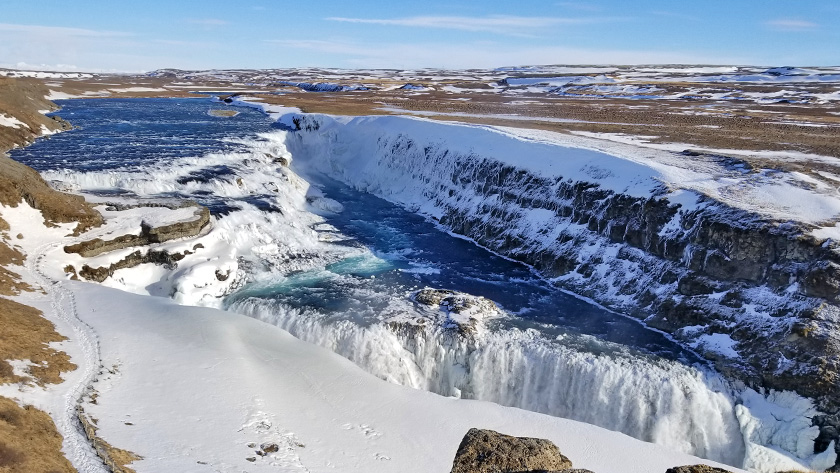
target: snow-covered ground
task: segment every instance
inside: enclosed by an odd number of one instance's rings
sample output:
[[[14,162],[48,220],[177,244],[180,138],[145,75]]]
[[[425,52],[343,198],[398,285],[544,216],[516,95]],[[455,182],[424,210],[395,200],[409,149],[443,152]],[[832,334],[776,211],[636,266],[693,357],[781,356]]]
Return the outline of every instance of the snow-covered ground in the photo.
[[[248,264],[263,264],[276,274],[309,268],[365,250],[331,247],[342,235],[327,229],[314,211],[339,212],[342,207],[279,162],[301,159],[301,163],[430,216],[441,215],[423,187],[407,177],[397,154],[376,163],[388,147],[405,147],[493,159],[542,176],[586,180],[631,196],[666,195],[689,210],[699,205],[697,197],[744,196],[733,204],[760,214],[826,225],[837,219],[838,210],[830,192],[806,175],[772,173],[744,182],[733,171],[716,164],[689,165],[666,150],[639,149],[638,144],[504,128],[446,124],[401,117],[317,117],[317,133],[277,132],[259,137],[248,153],[218,153],[134,172],[49,172],[45,176],[77,190],[128,190],[143,196],[180,189],[236,197],[270,190],[283,214],[264,213],[252,205],[213,221],[213,228],[195,238],[156,246],[171,252],[191,252],[173,269],[149,265],[118,271],[104,283],[138,295],[66,280],[65,264],[107,266],[135,250],[127,249],[88,259],[64,253],[66,228],[42,233],[30,208],[0,209],[30,256],[29,278],[48,287],[48,295],[27,294],[21,299],[44,309],[65,334],[77,333],[66,349],[83,369],[67,376],[69,382],[49,392],[5,386],[2,392],[38,404],[59,418],[75,400],[70,386],[86,385],[93,365],[103,365],[95,385],[98,403],[85,406],[91,416],[100,420],[100,434],[111,443],[146,457],[135,465],[138,471],[252,471],[280,467],[285,471],[447,471],[459,439],[469,427],[493,428],[506,433],[550,438],[579,466],[597,471],[662,471],[669,466],[700,461],[673,450],[693,451],[729,461],[743,457],[743,467],[757,472],[806,468],[823,469],[834,462],[833,449],[813,456],[813,403],[792,393],[759,393],[708,382],[690,369],[667,371],[614,363],[605,358],[544,351],[539,343],[524,345],[520,354],[513,338],[486,337],[484,351],[474,350],[473,376],[483,378],[489,399],[518,406],[523,393],[493,388],[492,365],[499,356],[541,384],[545,373],[526,363],[537,355],[566,362],[549,381],[592,368],[585,382],[609,387],[625,404],[614,403],[613,392],[581,389],[575,402],[604,394],[603,405],[632,409],[655,400],[650,429],[623,426],[628,417],[604,410],[580,416],[671,447],[654,446],[599,427],[483,402],[452,399],[409,388],[436,382],[421,371],[453,372],[467,365],[433,366],[433,358],[413,360],[395,338],[342,325],[320,326],[307,319],[279,321],[262,306],[249,314],[322,345],[347,343],[333,349],[368,370],[405,386],[383,382],[332,352],[298,341],[276,326],[215,309],[246,273]],[[83,238],[137,234],[139,220],[161,224],[188,219],[187,210],[141,208],[128,211],[102,210],[109,223]],[[177,178],[213,163],[236,167],[242,178],[177,184]],[[697,344],[725,356],[738,357],[737,343],[724,334],[698,336]],[[252,103],[290,127],[314,123],[294,109]],[[361,341],[377,348],[381,363],[367,365],[345,348]],[[549,224],[551,215],[535,211],[526,220],[536,234]],[[290,265],[283,257],[300,251],[319,257]],[[418,371],[389,371],[397,359],[416,363]],[[280,451],[265,457],[254,453],[265,442],[278,443]],[[86,332],[96,334],[95,362],[84,344]],[[823,238],[836,237],[831,224],[817,231]],[[708,443],[685,440],[695,435],[714,437]],[[785,197],[804,186],[816,191]],[[639,390],[627,380],[650,383]],[[695,421],[712,428],[693,431]],[[538,411],[538,396],[526,393]],[[436,353],[430,338],[428,355]]]
[[[168,299],[135,295],[93,284],[53,279],[54,266],[65,258],[61,246],[72,241],[65,228],[48,229],[39,224],[38,213],[23,204],[15,209],[0,207],[0,213],[23,238],[19,241],[31,261],[23,275],[28,281],[41,283],[47,293],[26,293],[17,299],[41,308],[71,340],[61,344],[80,368],[66,375],[65,383],[46,389],[3,385],[0,393],[43,408],[55,418],[66,437],[65,450],[80,472],[104,471],[84,448],[70,418],[77,398],[88,385],[97,394],[96,403],[84,402],[85,412],[98,421],[99,435],[115,446],[129,450],[145,458],[130,465],[138,472],[340,471],[347,472],[393,471],[412,472],[448,471],[460,438],[471,427],[491,428],[511,435],[542,437],[554,441],[576,466],[602,473],[663,471],[670,466],[702,462],[715,464],[586,424],[483,402],[448,398],[382,381],[330,351],[297,340],[284,331],[248,317],[209,308],[185,307]],[[260,446],[275,443],[279,451],[262,456],[256,453]]]
[[[0,126],[15,128],[19,128],[22,126],[27,127],[27,125],[16,118],[5,114],[0,112]]]
[[[697,204],[697,195],[716,192],[731,176],[718,167],[690,168],[670,153],[642,150],[629,144],[523,130],[444,124],[400,117],[302,117],[294,110],[255,104],[291,127],[319,119],[317,133],[276,132],[249,143],[248,153],[214,153],[200,158],[187,158],[140,171],[45,172],[47,179],[61,181],[75,190],[127,190],[145,196],[177,190],[188,192],[208,191],[231,199],[269,190],[282,214],[263,212],[250,205],[215,221],[213,229],[194,239],[157,246],[172,252],[193,251],[174,270],[150,265],[118,271],[104,284],[139,294],[173,297],[177,303],[218,307],[247,271],[246,266],[268,267],[267,272],[282,275],[295,270],[309,269],[365,250],[329,245],[341,235],[320,229],[324,220],[310,212],[314,210],[340,211],[341,205],[323,195],[283,164],[301,158],[303,167],[317,167],[358,187],[430,215],[438,215],[439,209],[425,197],[426,189],[402,174],[401,165],[416,166],[418,163],[400,163],[394,154],[393,167],[375,162],[383,148],[413,146],[420,149],[489,157],[546,176],[594,180],[609,189],[642,197],[671,187],[670,198],[689,207]],[[329,347],[379,376],[412,387],[458,396],[459,384],[445,384],[461,375],[450,376],[465,366],[457,357],[465,354],[475,363],[470,367],[472,388],[484,387],[481,398],[565,416],[571,416],[634,434],[678,449],[738,463],[758,472],[784,468],[824,468],[833,461],[833,452],[814,456],[808,448],[818,432],[807,421],[815,412],[810,401],[791,394],[772,394],[772,401],[748,391],[710,383],[692,370],[636,366],[604,357],[586,357],[503,335],[487,338],[482,350],[456,352],[436,366],[437,339],[428,338],[428,351],[408,353],[398,338],[386,331],[358,330],[343,324],[321,326],[306,317],[277,320],[280,310],[265,313],[264,307],[248,311],[254,317],[291,330],[298,337]],[[109,234],[112,237],[137,231],[139,218],[165,223],[167,210],[103,211],[110,223],[93,233]],[[126,256],[131,248],[84,261],[78,256],[52,252],[50,265],[43,270],[57,281],[66,278],[62,268],[67,264],[105,266]],[[505,357],[506,363],[521,363],[521,372],[543,390],[531,392],[516,386],[508,390],[493,388],[505,374],[492,367]],[[226,165],[235,168],[242,178],[177,184],[178,178],[207,166]],[[720,336],[698,337],[698,342],[724,355],[737,355],[735,343]],[[572,410],[560,410],[534,392],[575,393]],[[651,403],[655,408],[637,421],[614,411],[611,406],[636,412]],[[767,199],[748,208],[783,212],[787,203]],[[549,375],[533,363],[534,358],[564,364]],[[528,218],[532,229],[537,232],[547,222],[545,213],[535,212]],[[284,257],[302,252],[318,257],[292,264]],[[154,311],[179,311],[161,301],[150,302]],[[584,401],[604,395],[603,407],[595,409]],[[577,390],[568,390],[560,381],[581,380]],[[374,346],[378,359],[365,351]],[[227,394],[213,394],[223,403]],[[143,450],[130,444],[118,447]],[[126,320],[120,326],[138,326]]]
[[[151,78],[170,73],[185,81],[235,81],[245,84],[271,86],[281,84],[300,87],[308,91],[329,93],[359,90],[384,91],[402,90],[410,94],[422,94],[437,91],[453,94],[522,96],[548,98],[554,97],[613,98],[628,100],[685,101],[701,99],[723,103],[788,104],[832,104],[840,100],[840,70],[836,67],[814,68],[736,66],[705,67],[691,66],[613,66],[599,67],[529,66],[468,71],[420,70],[391,71],[375,70],[277,69],[256,71],[240,70],[217,70],[195,71],[163,70],[150,73]]]

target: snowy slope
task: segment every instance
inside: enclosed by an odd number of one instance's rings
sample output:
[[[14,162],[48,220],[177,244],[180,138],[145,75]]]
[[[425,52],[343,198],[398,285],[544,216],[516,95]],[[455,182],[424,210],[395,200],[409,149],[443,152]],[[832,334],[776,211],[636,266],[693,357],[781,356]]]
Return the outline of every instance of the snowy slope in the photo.
[[[130,466],[138,472],[340,471],[347,472],[393,471],[408,472],[448,471],[462,435],[471,427],[491,428],[514,435],[550,438],[577,466],[604,473],[661,471],[673,465],[708,462],[594,426],[487,403],[448,398],[382,381],[333,353],[295,339],[285,331],[247,317],[213,309],[181,306],[169,299],[135,295],[89,283],[54,280],[49,276],[65,257],[60,247],[72,241],[65,228],[45,229],[37,212],[23,204],[14,209],[0,207],[0,213],[23,238],[19,241],[32,262],[22,273],[26,280],[43,283],[46,293],[29,293],[18,299],[43,308],[46,314],[70,340],[62,344],[80,368],[67,376],[65,383],[45,389],[4,385],[0,392],[45,409],[58,420],[75,413],[76,393],[87,392],[83,405],[87,415],[97,420],[98,435],[113,445],[144,457]],[[68,435],[64,449],[80,472],[105,471],[82,445]],[[254,452],[273,442],[279,449],[262,457]],[[74,422],[58,423],[66,435],[76,430]]]
[[[670,466],[702,462],[695,458],[585,424],[476,401],[457,400],[387,383],[366,373],[348,361],[328,351],[294,339],[284,331],[249,318],[210,309],[183,307],[165,299],[137,296],[87,284],[69,284],[79,303],[79,311],[100,335],[103,365],[117,373],[103,376],[94,386],[99,395],[96,405],[86,405],[86,410],[100,421],[101,434],[111,442],[146,457],[132,466],[139,472],[269,471],[420,472],[448,471],[461,437],[470,427],[479,426],[511,434],[549,438],[578,466],[602,473],[663,471]],[[280,452],[265,457],[256,456],[249,442],[258,445],[269,442],[278,443]]]

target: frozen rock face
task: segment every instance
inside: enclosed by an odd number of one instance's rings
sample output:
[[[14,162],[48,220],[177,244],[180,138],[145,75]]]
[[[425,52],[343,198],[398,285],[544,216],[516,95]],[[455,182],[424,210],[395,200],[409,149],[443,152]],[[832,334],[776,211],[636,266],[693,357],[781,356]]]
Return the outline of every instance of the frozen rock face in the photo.
[[[461,442],[455,457],[451,473],[504,473],[566,470],[572,468],[572,463],[569,459],[562,455],[556,445],[547,440],[534,438],[514,437],[506,435],[490,430],[478,429],[474,428],[469,430]]]
[[[571,153],[549,172],[528,167],[529,160],[503,152],[529,153],[527,145],[508,145],[490,132],[475,129],[459,130],[459,139],[476,143],[473,147],[446,137],[446,126],[405,119],[394,127],[394,117],[347,120],[317,115],[296,116],[299,131],[289,136],[288,146],[298,160],[344,182],[431,217],[446,228],[500,254],[529,264],[557,285],[644,320],[650,326],[664,330],[713,361],[720,371],[751,386],[793,391],[814,399],[822,412],[835,413],[840,409],[840,307],[840,248],[833,240],[813,237],[810,224],[777,221],[688,190],[637,186],[630,175],[622,182],[621,168],[601,168],[594,164],[575,164],[574,149],[559,147],[557,153]],[[814,418],[823,431],[816,444],[817,452],[828,447],[840,424],[840,416],[833,414]]]

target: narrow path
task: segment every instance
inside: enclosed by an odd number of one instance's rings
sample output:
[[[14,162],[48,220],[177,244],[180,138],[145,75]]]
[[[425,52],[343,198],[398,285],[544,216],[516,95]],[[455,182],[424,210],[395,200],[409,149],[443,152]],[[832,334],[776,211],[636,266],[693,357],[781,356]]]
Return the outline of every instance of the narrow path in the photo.
[[[74,292],[62,281],[52,279],[40,268],[46,259],[46,255],[64,245],[64,242],[54,242],[39,246],[26,260],[26,268],[50,296],[53,315],[71,326],[75,340],[83,353],[82,359],[72,359],[83,373],[75,385],[69,386],[64,396],[60,412],[55,413],[56,426],[64,438],[63,450],[69,460],[79,473],[110,473],[108,469],[97,455],[85,433],[78,418],[77,409],[82,397],[96,378],[101,366],[101,359],[98,338],[92,327],[78,317]]]

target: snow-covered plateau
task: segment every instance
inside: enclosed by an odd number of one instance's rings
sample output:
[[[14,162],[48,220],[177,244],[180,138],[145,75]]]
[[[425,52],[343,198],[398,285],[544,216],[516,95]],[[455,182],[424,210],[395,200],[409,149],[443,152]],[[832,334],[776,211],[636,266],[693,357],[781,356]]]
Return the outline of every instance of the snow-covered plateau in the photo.
[[[677,153],[588,137],[388,116],[355,118],[276,111],[279,121],[289,127],[236,143],[247,148],[116,170],[49,170],[42,176],[64,189],[85,192],[106,218],[106,225],[77,238],[63,230],[32,228],[28,207],[0,209],[33,262],[31,274],[49,293],[22,295],[66,327],[87,327],[93,334],[101,368],[83,405],[109,443],[144,456],[131,466],[139,471],[328,471],[447,471],[459,439],[470,427],[481,426],[510,434],[550,438],[579,467],[601,472],[654,471],[698,461],[693,455],[756,472],[829,468],[836,463],[838,311],[834,301],[840,285],[836,191],[807,175],[747,168],[738,158]],[[369,281],[387,257],[355,243],[323,217],[344,212],[342,201],[311,182],[321,174],[420,214],[444,230],[532,268],[554,286],[644,322],[714,363],[714,367],[645,355],[610,342],[496,324],[511,316],[487,301],[459,293],[440,305],[421,303],[421,292],[386,298],[379,308],[340,318],[261,296],[269,289],[290,291],[307,281],[364,273]],[[95,238],[107,240],[193,219],[193,210],[147,199],[173,193],[235,200],[237,207],[217,212],[195,236],[85,256],[63,248]],[[31,391],[15,394],[56,414],[55,394]],[[100,286],[67,280],[87,268],[108,274]],[[253,456],[254,446],[269,442],[280,445],[276,454]],[[435,267],[415,267],[405,271],[437,271]],[[76,361],[82,348],[67,348]]]

